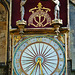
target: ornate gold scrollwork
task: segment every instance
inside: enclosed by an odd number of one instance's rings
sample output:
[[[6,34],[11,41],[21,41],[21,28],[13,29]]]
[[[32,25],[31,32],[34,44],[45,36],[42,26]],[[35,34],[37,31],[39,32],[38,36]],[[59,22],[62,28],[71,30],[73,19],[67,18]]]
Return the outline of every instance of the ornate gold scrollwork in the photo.
[[[51,24],[51,19],[48,13],[46,12],[50,11],[48,12],[52,11],[48,8],[42,7],[42,4],[40,3],[38,3],[37,7],[38,5],[38,8],[36,7],[29,10],[29,12],[33,12],[32,13],[29,18],[28,23],[29,26],[32,25],[35,27],[44,27],[48,25],[49,24]]]

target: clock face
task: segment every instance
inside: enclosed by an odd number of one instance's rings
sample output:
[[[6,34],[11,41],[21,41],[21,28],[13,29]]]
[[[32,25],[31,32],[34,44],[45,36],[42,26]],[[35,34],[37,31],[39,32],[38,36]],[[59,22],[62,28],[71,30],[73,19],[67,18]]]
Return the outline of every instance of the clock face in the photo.
[[[35,36],[37,37],[28,38],[28,39],[23,41],[15,50],[14,59],[13,64],[14,62],[14,68],[17,75],[62,75],[63,72],[65,67],[65,53],[63,47],[55,40],[49,37],[39,36]]]

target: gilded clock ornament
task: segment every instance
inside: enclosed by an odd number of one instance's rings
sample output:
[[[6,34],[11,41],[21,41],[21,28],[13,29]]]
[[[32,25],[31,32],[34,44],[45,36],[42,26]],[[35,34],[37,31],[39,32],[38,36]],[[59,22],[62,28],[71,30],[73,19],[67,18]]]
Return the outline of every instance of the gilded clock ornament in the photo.
[[[66,61],[65,57],[66,59],[65,55],[65,51],[64,49],[59,42],[54,39],[50,37],[42,36],[33,36],[35,37],[28,38],[23,41],[15,48],[13,49],[15,50],[13,64],[14,62],[14,69],[17,75],[62,75],[65,69],[65,59]]]
[[[37,6],[38,6],[38,8],[36,7],[29,10],[29,12],[33,12],[32,13],[29,18],[28,22],[28,26],[33,25],[31,26],[38,27],[44,27],[48,25],[49,24],[50,26],[51,22],[51,18],[47,12],[50,11],[48,12],[52,11],[48,8],[42,7],[42,4],[39,2]]]

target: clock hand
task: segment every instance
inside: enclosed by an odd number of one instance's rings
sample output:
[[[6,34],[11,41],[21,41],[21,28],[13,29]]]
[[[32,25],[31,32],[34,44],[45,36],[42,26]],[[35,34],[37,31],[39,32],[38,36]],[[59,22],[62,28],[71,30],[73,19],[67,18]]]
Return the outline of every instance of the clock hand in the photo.
[[[38,58],[41,71],[41,75],[43,75],[42,67],[41,62],[41,58]]]
[[[36,64],[30,74],[31,75],[35,68],[38,64],[39,63],[41,71],[41,75],[43,75],[43,73],[41,63],[41,58],[38,58],[38,60]]]
[[[39,62],[39,59],[36,64],[30,74],[31,75],[35,68]]]

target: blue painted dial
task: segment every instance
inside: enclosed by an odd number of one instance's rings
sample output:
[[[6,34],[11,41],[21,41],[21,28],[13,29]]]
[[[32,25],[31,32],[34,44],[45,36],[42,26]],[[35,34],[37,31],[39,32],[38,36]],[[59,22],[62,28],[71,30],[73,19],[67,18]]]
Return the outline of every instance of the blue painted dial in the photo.
[[[17,74],[18,75],[41,75],[43,73],[45,75],[62,75],[63,72],[65,67],[65,53],[63,48],[59,42],[58,42],[54,39],[50,37],[40,36],[34,36],[36,37],[32,37],[25,40],[19,45],[18,46],[15,50],[14,59],[13,64],[14,62],[14,68]],[[38,61],[39,57],[41,60],[42,61]]]

